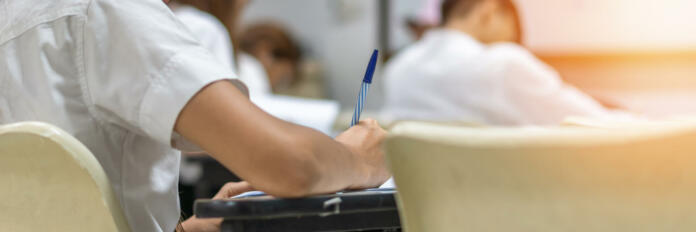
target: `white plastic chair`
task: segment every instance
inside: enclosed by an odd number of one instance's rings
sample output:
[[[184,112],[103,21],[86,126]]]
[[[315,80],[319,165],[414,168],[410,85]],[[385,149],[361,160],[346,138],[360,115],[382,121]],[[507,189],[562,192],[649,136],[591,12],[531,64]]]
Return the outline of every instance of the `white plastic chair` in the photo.
[[[386,143],[388,161],[399,190],[398,196],[402,223],[407,232],[474,231],[651,231],[696,231],[696,125],[691,123],[616,129],[572,127],[544,128],[478,128],[454,127],[423,123],[401,123],[394,127]]]
[[[61,129],[44,123],[24,122],[0,127],[0,231],[22,232],[27,231],[130,231],[119,204],[113,193],[106,175],[98,162],[84,145]]]

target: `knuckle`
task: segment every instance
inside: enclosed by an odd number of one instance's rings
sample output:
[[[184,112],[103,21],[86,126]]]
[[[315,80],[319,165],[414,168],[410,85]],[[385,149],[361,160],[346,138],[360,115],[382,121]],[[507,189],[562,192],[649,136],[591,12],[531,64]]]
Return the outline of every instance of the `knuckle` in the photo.
[[[222,187],[226,189],[232,188],[238,183],[233,182],[229,182],[227,183]]]

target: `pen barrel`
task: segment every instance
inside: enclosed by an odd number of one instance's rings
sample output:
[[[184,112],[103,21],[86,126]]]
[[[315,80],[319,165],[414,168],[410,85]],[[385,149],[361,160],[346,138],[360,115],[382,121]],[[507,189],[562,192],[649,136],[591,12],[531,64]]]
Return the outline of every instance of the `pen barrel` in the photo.
[[[351,122],[351,127],[357,124],[358,124],[359,120],[360,120],[360,116],[364,107],[369,89],[370,84],[365,82],[363,82],[361,86],[360,91],[358,96],[358,100],[355,107],[353,116]]]

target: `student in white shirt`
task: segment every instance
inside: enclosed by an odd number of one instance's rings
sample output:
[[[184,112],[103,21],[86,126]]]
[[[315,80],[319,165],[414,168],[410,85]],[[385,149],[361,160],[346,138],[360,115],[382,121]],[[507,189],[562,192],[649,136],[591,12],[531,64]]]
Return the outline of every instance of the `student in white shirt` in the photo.
[[[316,131],[279,120],[265,113],[252,104],[244,94],[244,86],[231,79],[234,75],[227,65],[223,65],[195,39],[160,0],[23,0],[19,1],[0,1],[0,124],[24,121],[41,121],[55,125],[69,132],[89,148],[103,167],[133,231],[173,231],[179,218],[177,183],[180,155],[172,147],[187,149],[194,143],[249,183],[251,187],[280,197],[292,197],[379,185],[388,178],[380,146],[385,134],[374,121],[367,120],[343,133],[334,140]],[[200,228],[195,222],[187,229],[194,231]]]
[[[525,125],[546,125],[559,123],[567,116],[600,117],[610,115],[609,111],[589,96],[562,82],[557,72],[539,60],[531,53],[516,43],[520,40],[520,21],[513,3],[509,0],[445,0],[442,4],[442,27],[431,30],[419,41],[404,50],[390,61],[385,70],[385,101],[384,116],[396,120],[404,119],[438,121],[456,121],[480,124],[512,126]]]

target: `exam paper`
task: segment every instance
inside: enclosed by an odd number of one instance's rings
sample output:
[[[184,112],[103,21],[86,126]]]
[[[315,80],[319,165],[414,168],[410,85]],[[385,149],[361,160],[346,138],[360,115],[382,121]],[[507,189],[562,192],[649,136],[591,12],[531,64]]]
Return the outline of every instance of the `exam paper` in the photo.
[[[383,184],[378,188],[371,189],[365,190],[368,191],[378,191],[382,189],[387,190],[394,190],[396,187],[394,182],[393,177],[389,179]],[[260,191],[249,191],[230,198],[242,198],[249,197],[262,196],[266,195],[264,192]]]
[[[383,184],[378,188],[386,188],[390,189],[391,187],[391,189],[396,188],[393,177],[390,178]]]

